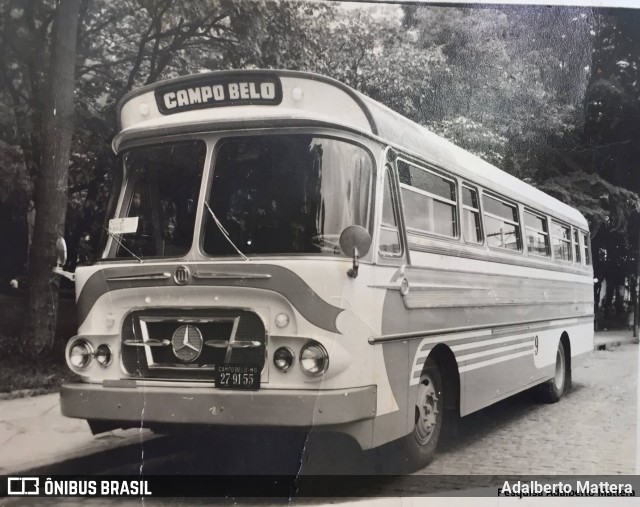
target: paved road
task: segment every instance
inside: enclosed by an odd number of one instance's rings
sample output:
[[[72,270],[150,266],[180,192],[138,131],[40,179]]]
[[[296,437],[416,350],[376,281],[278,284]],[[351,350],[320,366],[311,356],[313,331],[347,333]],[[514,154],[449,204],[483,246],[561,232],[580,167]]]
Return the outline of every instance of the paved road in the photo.
[[[594,352],[583,365],[574,369],[574,390],[555,405],[540,404],[529,391],[461,419],[458,435],[443,441],[437,457],[429,467],[415,472],[416,475],[461,474],[509,475],[522,474],[635,474],[638,346],[626,344],[609,350]],[[147,474],[262,474],[327,473],[372,474],[388,472],[383,465],[389,461],[389,449],[361,454],[346,440],[322,439],[308,443],[303,436],[280,433],[246,432],[241,434],[223,434],[212,438],[191,434],[183,438],[161,438],[101,454],[99,459],[87,458],[41,469],[38,473],[99,473],[136,474],[142,471]],[[407,483],[382,480],[379,486],[401,494],[416,493],[416,481]]]
[[[522,394],[464,418],[457,439],[445,442],[431,465],[417,473],[424,474],[613,474],[634,474],[636,469],[636,446],[638,363],[638,345],[624,345],[613,349],[594,352],[582,367],[573,368],[573,391],[555,405],[537,404],[530,392]]]

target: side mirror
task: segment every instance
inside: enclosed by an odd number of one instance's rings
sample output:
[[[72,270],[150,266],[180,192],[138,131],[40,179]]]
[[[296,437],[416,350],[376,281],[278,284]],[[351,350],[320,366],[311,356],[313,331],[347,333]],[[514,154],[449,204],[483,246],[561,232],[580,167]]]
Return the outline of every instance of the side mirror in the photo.
[[[67,247],[64,238],[58,237],[56,241],[57,262],[57,266],[62,267],[66,263],[67,259]]]
[[[339,244],[342,251],[346,255],[353,258],[353,267],[347,273],[349,277],[356,278],[358,275],[358,270],[359,266],[358,259],[367,254],[371,246],[372,239],[368,231],[363,227],[356,225],[352,225],[343,230],[339,239]]]
[[[75,275],[62,269],[67,260],[67,247],[64,238],[58,237],[56,241],[57,265],[53,269],[53,273],[66,278],[72,281],[75,281]]]

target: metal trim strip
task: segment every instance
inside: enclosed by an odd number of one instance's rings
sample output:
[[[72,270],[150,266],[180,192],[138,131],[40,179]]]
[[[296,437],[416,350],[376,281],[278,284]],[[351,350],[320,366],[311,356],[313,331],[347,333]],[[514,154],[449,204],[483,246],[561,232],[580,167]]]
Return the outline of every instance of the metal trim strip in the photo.
[[[441,247],[430,245],[422,245],[409,241],[409,249],[420,252],[451,256],[504,264],[508,264],[539,269],[547,271],[555,271],[567,273],[585,275],[590,275],[592,271],[585,269],[581,269],[576,265],[567,264],[563,265],[556,264],[554,260],[548,257],[543,257],[537,256],[541,263],[536,262],[520,255],[521,251],[515,251],[507,254],[515,257],[495,257],[488,255],[486,250],[481,250],[482,254],[465,251],[461,244],[459,249],[453,249],[450,247]],[[501,253],[509,251],[505,249],[492,250]]]
[[[533,324],[545,322],[557,322],[565,320],[580,320],[593,319],[593,314],[578,316],[571,316],[549,319],[539,319],[527,321],[515,322],[507,324],[489,324],[478,326],[464,326],[455,328],[415,331],[413,332],[382,335],[378,337],[371,337],[367,340],[371,345],[396,341],[399,341],[416,338],[425,338],[430,336],[447,335],[464,332],[489,330],[495,328],[504,329],[505,333],[510,326],[520,326],[528,324]]]
[[[171,278],[171,274],[167,272],[161,273],[153,273],[141,275],[117,276],[107,278],[107,282],[124,281],[129,281],[152,280],[162,280]]]
[[[232,279],[248,280],[249,279],[270,279],[272,276],[269,274],[249,273],[245,274],[237,273],[194,273],[192,277],[199,279],[210,279],[214,280],[219,279],[223,280]]]

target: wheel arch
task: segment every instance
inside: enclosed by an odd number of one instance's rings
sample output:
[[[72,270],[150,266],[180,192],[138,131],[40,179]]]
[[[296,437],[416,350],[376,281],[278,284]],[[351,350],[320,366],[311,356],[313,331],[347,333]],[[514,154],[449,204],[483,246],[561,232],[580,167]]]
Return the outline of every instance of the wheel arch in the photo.
[[[461,384],[458,364],[454,354],[450,348],[446,345],[441,343],[435,346],[428,355],[438,366],[440,373],[443,387],[445,402],[445,410],[449,412],[454,412],[458,417],[460,413]]]
[[[571,348],[571,344],[569,334],[565,329],[561,335],[560,342],[563,346],[565,353],[565,361],[567,373],[568,385],[570,389],[572,378],[572,369]]]

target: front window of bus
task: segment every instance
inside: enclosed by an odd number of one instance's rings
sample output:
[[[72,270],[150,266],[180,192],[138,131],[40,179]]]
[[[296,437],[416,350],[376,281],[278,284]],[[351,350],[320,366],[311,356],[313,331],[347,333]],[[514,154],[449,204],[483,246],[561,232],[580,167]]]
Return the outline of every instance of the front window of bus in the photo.
[[[203,243],[204,252],[213,256],[236,255],[238,250],[245,255],[280,254],[341,254],[338,244],[340,233],[349,225],[360,225],[370,230],[370,204],[373,193],[373,162],[369,153],[359,146],[345,141],[310,135],[281,135],[231,138],[223,140],[218,148],[208,203],[204,212],[206,216]]]
[[[193,241],[196,210],[206,151],[206,144],[202,141],[190,141],[186,142],[165,143],[161,145],[133,148],[124,152],[119,159],[120,168],[127,179],[122,209],[119,218],[130,219],[128,223],[129,230],[123,233],[110,234],[113,239],[108,257],[126,258],[131,257],[142,259],[154,257],[182,257],[189,251]]]

